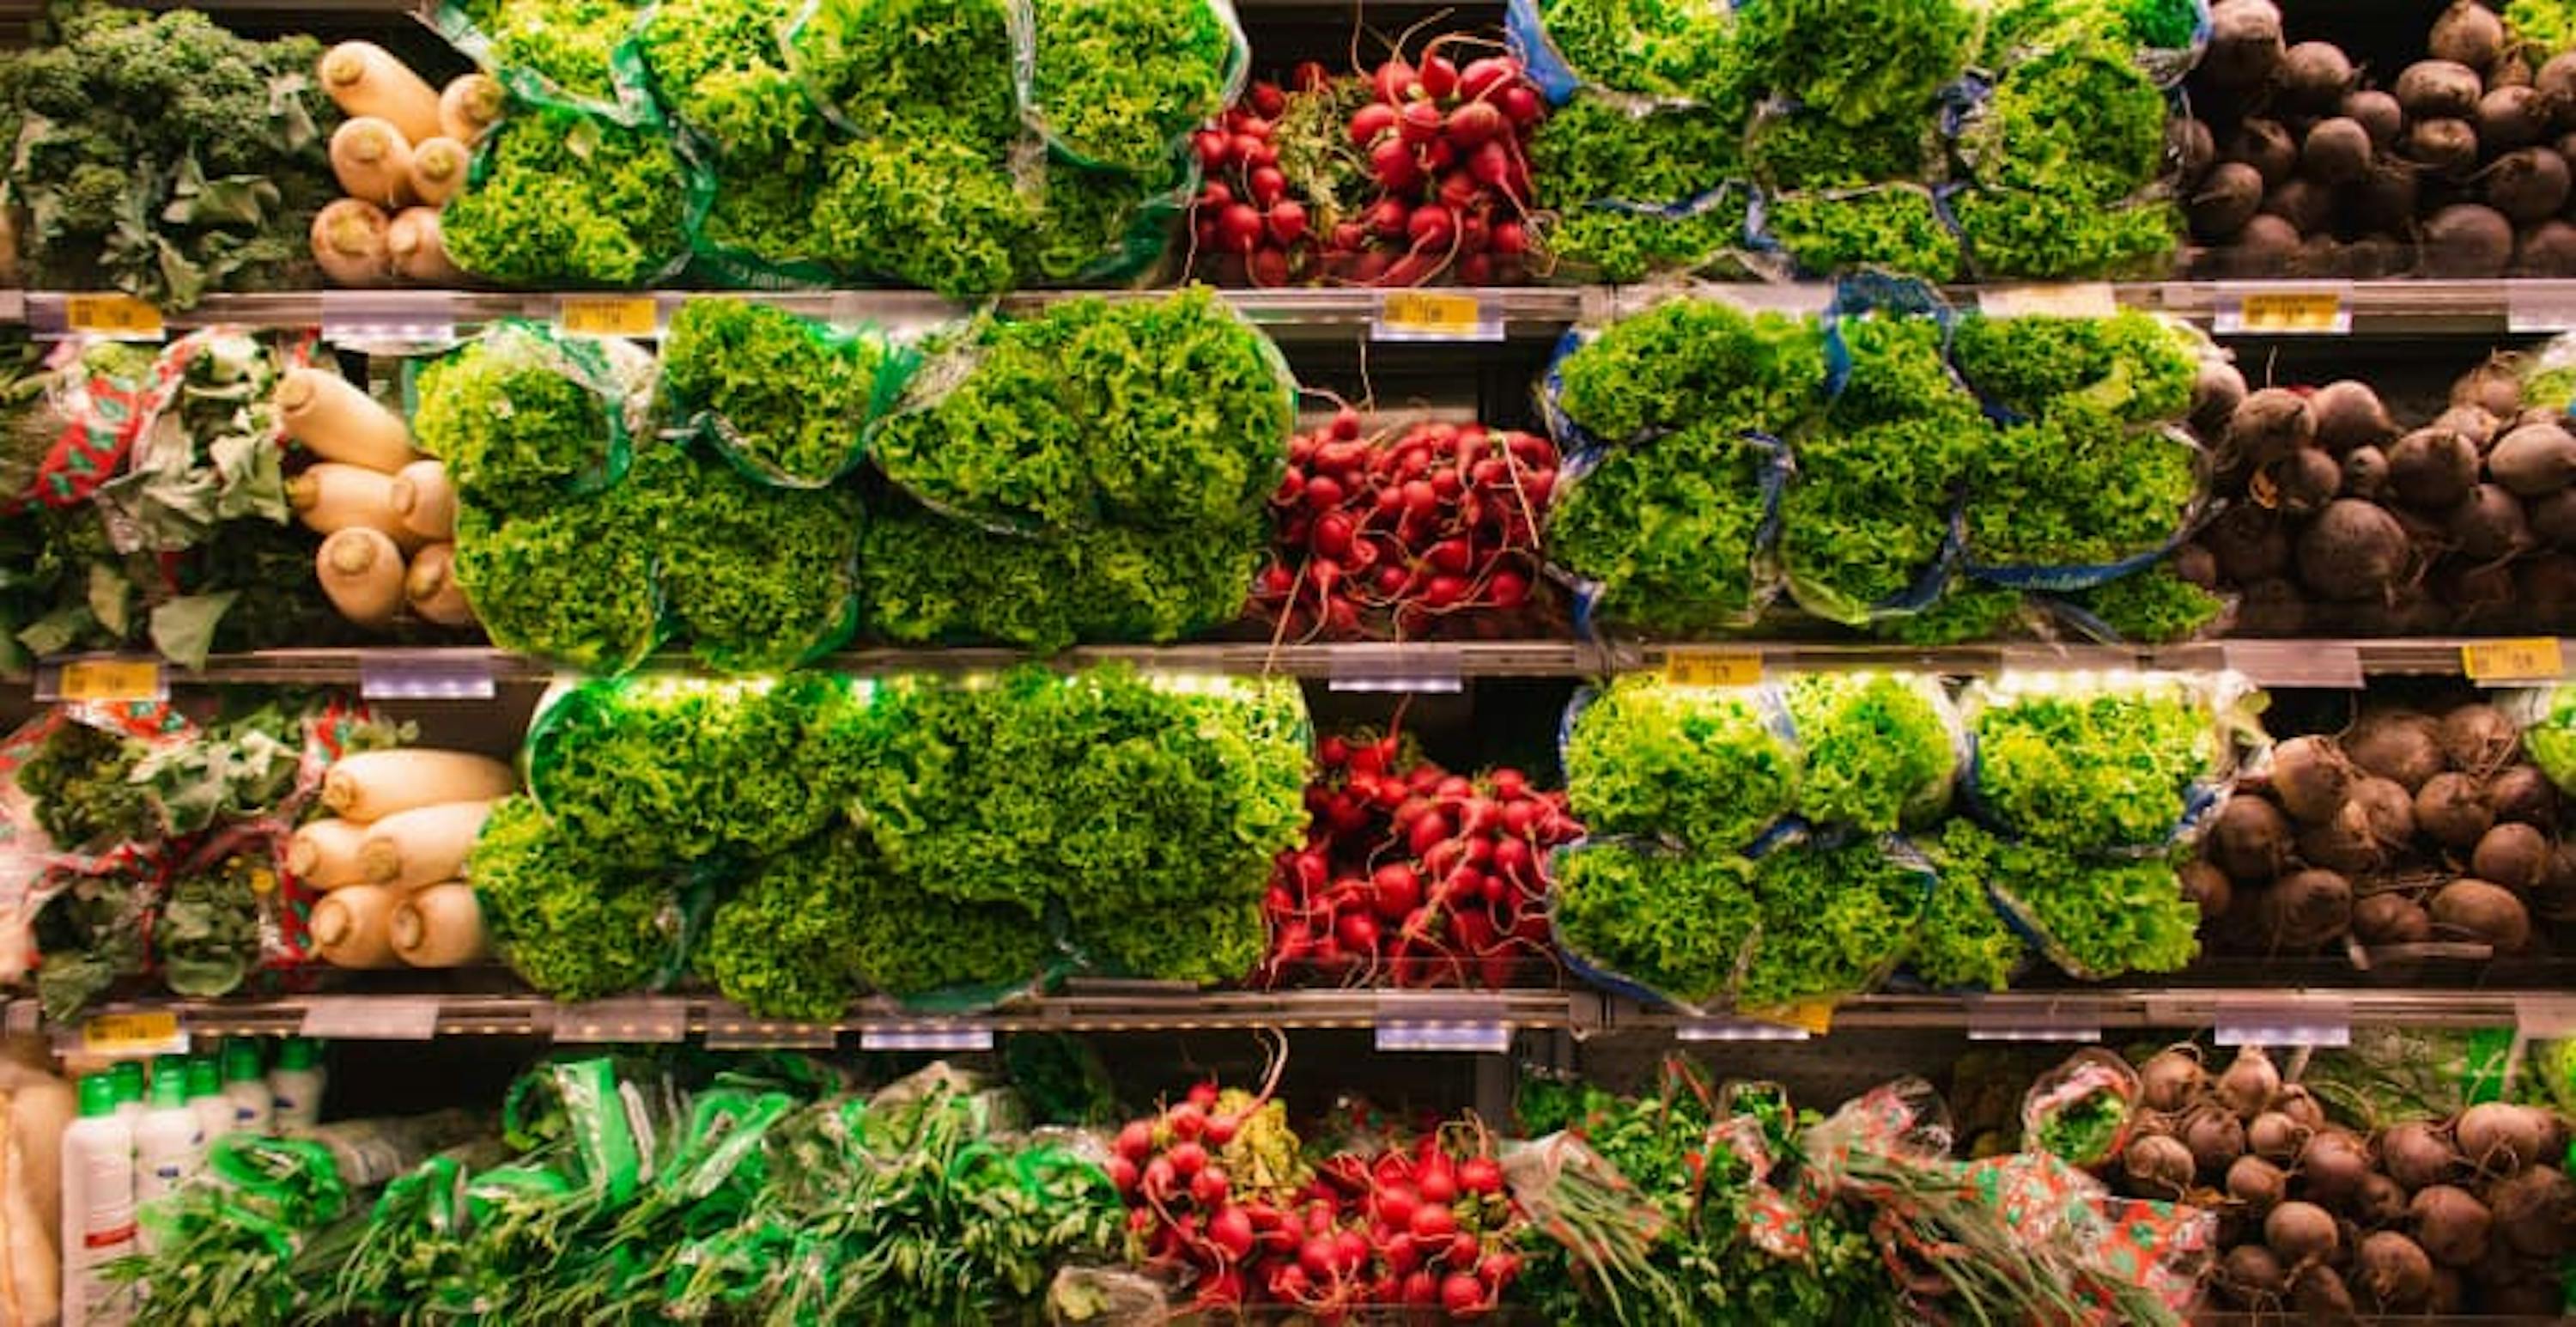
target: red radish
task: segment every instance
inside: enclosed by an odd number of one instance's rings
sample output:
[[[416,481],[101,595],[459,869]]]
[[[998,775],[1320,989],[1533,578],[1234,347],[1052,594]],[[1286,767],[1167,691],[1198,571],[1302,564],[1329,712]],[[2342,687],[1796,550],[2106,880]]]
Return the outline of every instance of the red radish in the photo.
[[[1495,100],[1509,120],[1516,126],[1525,127],[1535,123],[1542,116],[1544,108],[1535,89],[1524,83],[1512,83],[1496,94]]]
[[[1230,251],[1249,255],[1259,243],[1263,227],[1261,214],[1248,204],[1230,203],[1218,214],[1217,231],[1220,244]]]
[[[1370,148],[1384,136],[1397,128],[1399,116],[1395,106],[1382,102],[1372,102],[1353,113],[1349,123],[1349,137],[1353,147]]]
[[[1250,172],[1247,182],[1252,203],[1263,208],[1274,208],[1286,198],[1288,183],[1286,175],[1274,166],[1261,166]]]
[[[1433,99],[1445,99],[1456,93],[1460,82],[1460,73],[1454,64],[1437,53],[1425,56],[1417,72],[1417,79],[1421,90]]]
[[[1441,1282],[1440,1301],[1445,1310],[1454,1315],[1470,1314],[1481,1308],[1485,1302],[1485,1287],[1474,1276],[1463,1273],[1453,1273]]]
[[[1307,235],[1309,220],[1306,208],[1294,199],[1282,198],[1271,204],[1266,220],[1270,236],[1282,245],[1293,245]]]
[[[1412,67],[1400,59],[1389,59],[1378,66],[1373,78],[1373,89],[1379,101],[1392,106],[1401,106],[1406,102],[1408,91],[1418,80]]]
[[[1459,94],[1472,99],[1487,98],[1520,77],[1521,69],[1517,61],[1507,56],[1481,58],[1471,62],[1460,72]]]

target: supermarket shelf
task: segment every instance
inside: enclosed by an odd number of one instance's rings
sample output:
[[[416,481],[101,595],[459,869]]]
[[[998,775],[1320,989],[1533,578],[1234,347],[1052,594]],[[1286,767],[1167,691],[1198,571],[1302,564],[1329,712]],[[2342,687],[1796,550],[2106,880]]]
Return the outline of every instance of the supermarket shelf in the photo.
[[[439,1036],[547,1036],[566,1042],[669,1041],[696,1035],[734,1047],[830,1044],[846,1033],[885,1048],[968,1048],[998,1032],[1164,1032],[1263,1028],[1377,1030],[1383,1049],[1482,1049],[1516,1031],[1646,1035],[1690,1041],[1774,1040],[1798,1035],[1784,1025],[1748,1019],[1684,1017],[1587,990],[1438,991],[1370,989],[1207,992],[1142,983],[1073,983],[1064,993],[1022,1001],[988,1013],[932,1017],[884,1003],[862,1004],[829,1025],[757,1019],[725,1001],[699,996],[654,996],[566,1006],[529,993],[397,990],[224,1001],[153,1001],[111,1005],[103,1013],[167,1012],[190,1034],[312,1034],[346,1040],[413,1040]],[[2176,987],[2171,989],[2044,990],[1971,997],[1883,994],[1848,1001],[1831,1012],[1830,1030],[1895,1029],[1962,1031],[1976,1040],[2090,1043],[2118,1030],[2217,1030],[2222,1040],[2331,1042],[2354,1027],[2517,1027],[2532,1037],[2576,1036],[2576,998],[2557,990],[2493,990]],[[8,1011],[12,1027],[33,1020],[32,1001],[19,1000]],[[71,1043],[80,1030],[57,1029]]]
[[[2460,676],[2472,638],[2238,640],[2155,648],[2036,643],[1994,643],[1928,649],[1874,644],[1779,641],[1687,645],[1533,639],[1504,641],[1274,645],[1260,641],[1074,648],[1046,660],[1067,667],[1118,661],[1165,671],[1291,676],[1321,680],[1345,690],[1452,691],[1465,679],[1481,677],[1591,677],[1665,669],[1680,654],[1758,662],[1764,671],[1881,668],[1975,677],[2010,670],[2235,669],[2260,686],[2350,687],[2364,676]],[[167,669],[169,685],[283,684],[354,685],[389,698],[477,698],[495,686],[546,681],[558,670],[540,660],[483,647],[299,649],[213,655],[201,670]],[[992,648],[846,650],[814,665],[855,675],[993,671],[1034,657],[1018,651]],[[53,699],[60,677],[49,662],[34,679],[38,698]],[[685,655],[665,654],[647,663],[647,668],[683,672],[695,667]],[[2576,644],[2562,643],[2562,655],[2576,660]]]
[[[2003,300],[2022,308],[2097,308],[2106,298],[2126,307],[2164,312],[2232,334],[2265,335],[2262,315],[2247,313],[2248,297],[2290,295],[2332,296],[2343,319],[2334,330],[2367,336],[2451,334],[2532,335],[2576,329],[2576,279],[2269,281],[2183,281],[2064,286],[1961,287],[1950,293],[1962,307]],[[1580,321],[1602,318],[1656,297],[1650,289],[1600,286],[1535,286],[1444,289],[1434,294],[1473,303],[1474,319],[1407,327],[1401,303],[1417,292],[1351,288],[1237,289],[1224,294],[1246,316],[1284,340],[1339,338],[1358,332],[1398,339],[1444,341],[1547,338]],[[165,316],[174,330],[216,324],[320,327],[334,339],[355,342],[435,342],[461,327],[505,317],[553,318],[573,299],[624,298],[588,293],[434,290],[336,290],[211,296],[195,309]],[[914,327],[954,318],[968,307],[925,292],[894,290],[737,292],[820,319]],[[1707,285],[1703,293],[1754,308],[1810,311],[1825,306],[1831,287],[1813,283]],[[68,327],[70,296],[58,292],[0,291],[0,321],[21,318],[42,331]],[[1004,309],[1027,310],[1090,295],[1119,299],[1155,297],[1163,291],[1055,291],[1017,292],[998,301]],[[664,321],[687,292],[644,292]],[[1390,298],[1400,301],[1395,325],[1386,324]]]

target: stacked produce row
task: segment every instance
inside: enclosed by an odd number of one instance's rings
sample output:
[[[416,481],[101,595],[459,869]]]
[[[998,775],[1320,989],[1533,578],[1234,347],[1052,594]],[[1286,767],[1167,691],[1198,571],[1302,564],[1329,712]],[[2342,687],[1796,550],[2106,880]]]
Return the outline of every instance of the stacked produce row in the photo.
[[[1283,1056],[1254,1091],[1205,1077],[1156,1099],[1151,1085],[1120,1086],[1079,1042],[1024,1034],[979,1065],[934,1063],[897,1079],[789,1055],[560,1055],[524,1071],[496,1119],[480,1110],[314,1121],[353,1088],[295,1044],[263,1082],[257,1046],[233,1042],[221,1095],[195,1095],[184,1056],[158,1061],[153,1107],[128,1118],[125,1074],[81,1079],[82,1118],[69,1123],[64,1083],[12,1062],[12,1134],[81,1167],[59,1198],[68,1309],[159,1325],[214,1307],[241,1324],[358,1320],[425,1304],[488,1315],[651,1314],[720,1321],[903,1313],[925,1321],[1126,1322],[1263,1307],[1336,1320],[1460,1320],[1525,1313],[1543,1321],[1648,1324],[1768,1315],[1894,1324],[1972,1305],[2019,1320],[2178,1324],[2195,1301],[2324,1321],[2341,1312],[2558,1312],[2557,1259],[2576,1232],[2576,1194],[2561,1166],[2565,1055],[2550,1045],[2496,1076],[2499,1096],[2349,1097],[2338,1085],[2408,1068],[2405,1049],[2451,1059],[2457,1048],[2361,1046],[2285,1073],[2251,1047],[2224,1068],[2199,1046],[1960,1061],[1947,1105],[1931,1080],[1899,1076],[1824,1115],[1777,1083],[1726,1080],[1679,1056],[1608,1082],[1526,1070],[1508,1119],[1485,1120],[1352,1096],[1309,1104]],[[9,1204],[11,1302],[51,1306],[50,1190]],[[127,1224],[90,1239],[104,1190]]]

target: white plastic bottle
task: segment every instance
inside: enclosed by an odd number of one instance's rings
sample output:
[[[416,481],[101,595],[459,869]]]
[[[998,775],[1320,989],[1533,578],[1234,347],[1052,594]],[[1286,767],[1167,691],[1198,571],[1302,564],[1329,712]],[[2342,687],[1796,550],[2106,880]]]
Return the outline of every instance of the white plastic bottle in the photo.
[[[286,1038],[281,1045],[277,1064],[266,1077],[272,1095],[275,1126],[280,1133],[311,1129],[319,1124],[327,1074],[320,1061],[318,1042],[299,1036]]]
[[[197,1057],[190,1060],[187,1073],[188,1104],[199,1120],[202,1135],[209,1148],[219,1138],[233,1131],[235,1108],[233,1102],[223,1094],[220,1063],[210,1057]]]
[[[81,1079],[79,1117],[65,1131],[62,1142],[62,1321],[68,1324],[116,1323],[126,1320],[122,1289],[101,1274],[107,1264],[134,1251],[136,1237],[134,1142],[131,1126],[118,1113],[118,1085],[113,1075],[102,1073]]]
[[[233,1132],[267,1135],[274,1133],[272,1097],[262,1073],[258,1047],[253,1041],[238,1038],[227,1042],[223,1054],[224,1094],[234,1105]]]
[[[150,1107],[134,1128],[136,1167],[134,1186],[137,1207],[176,1191],[202,1165],[205,1140],[197,1114],[187,1105],[186,1062],[184,1056],[164,1056],[156,1062],[151,1089]]]

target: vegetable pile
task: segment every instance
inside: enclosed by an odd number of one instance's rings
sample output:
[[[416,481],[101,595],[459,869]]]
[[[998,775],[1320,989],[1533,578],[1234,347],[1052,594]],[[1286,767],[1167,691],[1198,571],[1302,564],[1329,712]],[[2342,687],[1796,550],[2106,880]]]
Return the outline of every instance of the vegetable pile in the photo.
[[[378,750],[406,739],[409,731],[338,699],[287,699],[249,706],[233,703],[202,727],[157,702],[67,704],[41,713],[0,745],[10,796],[1,835],[34,869],[0,936],[0,977],[17,980],[33,960],[37,993],[49,1018],[68,1020],[113,989],[143,977],[178,994],[209,999],[243,987],[255,972],[303,965],[317,947],[306,927],[318,887],[289,870],[285,834],[318,801],[324,767],[342,754]]]
[[[1312,977],[1346,983],[1410,986],[1480,985],[1496,989],[1522,984],[1533,963],[1554,971],[1547,919],[1548,854],[1582,833],[1565,811],[1564,793],[1534,789],[1523,772],[1503,766],[1471,780],[1412,754],[1396,735],[1353,734],[1327,736],[1318,743],[1318,772],[1304,792],[1308,820],[1303,846],[1278,858],[1265,899],[1271,942],[1259,979],[1269,984]]]
[[[1369,433],[1361,412],[1345,407],[1324,424],[1289,440],[1287,476],[1269,501],[1273,553],[1255,582],[1255,602],[1285,639],[1415,639],[1464,631],[1505,633],[1533,602],[1538,572],[1537,536],[1558,476],[1558,455],[1552,443],[1533,434],[1437,420]]]
[[[2490,1100],[2445,1119],[2407,1118],[2360,1131],[2330,1117],[2315,1094],[2284,1076],[2260,1047],[2246,1047],[2219,1073],[2205,1068],[2197,1046],[2181,1046],[2157,1054],[2141,1068],[2139,1108],[2118,1164],[2123,1189],[2145,1197],[2203,1202],[2219,1211],[2218,1243],[2224,1252],[2209,1280],[2219,1302],[2261,1314],[2293,1308],[2318,1318],[2372,1314],[2557,1315],[2563,1306],[2559,1261],[2576,1235],[2576,1187],[2562,1171],[2567,1126],[2548,1110]]]
[[[2516,0],[2503,17],[2476,0],[2453,0],[2433,22],[2420,58],[2382,85],[2342,48],[2321,39],[2287,43],[2281,9],[2271,0],[2223,0],[2213,8],[2213,43],[2189,91],[2195,119],[2176,122],[2192,237],[2207,247],[2201,265],[2216,275],[2380,277],[2416,273],[2432,277],[2563,276],[2576,272],[2576,227],[2560,216],[2570,194],[2570,162],[2562,135],[2576,127],[2576,54],[2566,50],[2565,9],[2554,0]],[[2546,36],[2526,43],[2515,30],[2524,21]]]
[[[1151,301],[1073,300],[1024,319],[985,318],[933,348],[898,411],[875,429],[871,455],[894,486],[872,523],[894,527],[869,539],[863,561],[871,622],[887,638],[912,642],[989,638],[1051,650],[1084,638],[1167,640],[1238,614],[1245,603],[1261,534],[1260,506],[1278,485],[1294,417],[1292,383],[1273,345],[1202,286]]]
[[[1556,217],[1541,242],[1563,273],[1627,283],[1657,271],[1829,275],[1869,268],[1935,279],[2061,278],[2156,272],[2170,263],[2180,219],[2154,189],[2164,170],[2166,99],[2159,86],[2189,66],[2193,5],[2152,3],[2116,13],[2049,0],[2021,0],[1986,14],[1956,0],[1818,0],[1734,11],[1724,6],[1623,7],[1596,0],[1548,0],[1512,10],[1514,46],[1557,108],[1531,144],[1538,203]]]
[[[1527,144],[1546,108],[1515,57],[1494,53],[1459,62],[1452,52],[1477,40],[1454,33],[1432,36],[1410,57],[1400,46],[1374,67],[1336,75],[1312,60],[1296,66],[1289,88],[1257,81],[1220,121],[1199,130],[1192,141],[1206,179],[1192,202],[1193,234],[1201,266],[1221,281],[1266,286],[1322,282],[1409,287],[1446,279],[1467,285],[1517,284],[1531,263],[1532,168]]]
[[[334,190],[324,146],[339,117],[310,77],[322,47],[306,36],[258,43],[235,36],[194,10],[147,13],[87,0],[54,9],[47,42],[0,61],[0,118],[15,149],[5,171],[7,203],[22,213],[13,241],[30,285],[54,289],[116,289],[152,303],[185,310],[211,292],[309,288],[319,283],[305,235]]]
[[[501,952],[534,983],[574,999],[643,975],[676,976],[674,936],[715,897],[713,916],[690,961],[727,996],[768,1017],[829,1020],[865,989],[912,997],[964,992],[975,1003],[1079,965],[1149,979],[1208,983],[1249,975],[1265,951],[1262,892],[1274,855],[1295,844],[1306,744],[1303,704],[1291,685],[1145,677],[1118,667],[1059,677],[1034,668],[971,682],[895,678],[871,684],[801,673],[773,682],[712,683],[670,678],[585,682],[556,699],[532,728],[527,751],[533,806],[495,814],[468,872],[487,897]]]
[[[2366,636],[2557,629],[2576,597],[2576,442],[2564,417],[2563,354],[2553,346],[2521,361],[2499,360],[2472,369],[2453,383],[2446,408],[2410,428],[2368,384],[2346,379],[2317,387],[2274,387],[2242,395],[2223,419],[2215,492],[2238,497],[2176,562],[2187,576],[2242,596],[2236,631],[2267,636],[2333,631]]]
[[[1520,1273],[1523,1222],[1507,1191],[1491,1134],[1472,1121],[1450,1123],[1371,1149],[1302,1146],[1279,1102],[1202,1081],[1182,1100],[1119,1130],[1107,1169],[1128,1205],[1128,1256],[1160,1280],[1172,1281],[1191,1309],[1214,1313],[1267,1304],[1331,1317],[1369,1306],[1405,1306],[1413,1314],[1465,1320],[1493,1312]]]
[[[2225,605],[2166,574],[2159,556],[2198,516],[2207,486],[2200,451],[2177,427],[2214,352],[2181,327],[2135,312],[2100,318],[1961,318],[1953,335],[1946,316],[1847,306],[1825,322],[1741,311],[1716,301],[1669,299],[1573,344],[1549,373],[1551,423],[1574,459],[1551,511],[1546,548],[1598,621],[1673,636],[1753,625],[1781,590],[1813,617],[1925,642],[1983,635],[2005,626],[2024,596],[2088,634],[2171,638],[2205,630]]]
[[[2202,860],[2188,869],[2194,891],[2214,918],[2212,944],[2230,951],[2271,954],[2444,942],[2484,944],[2501,956],[2523,951],[2537,940],[2535,919],[2562,916],[2575,879],[2558,839],[2562,803],[2550,779],[2548,725],[2533,728],[2528,757],[2515,721],[2497,706],[2471,699],[2435,714],[2385,703],[2367,708],[2343,734],[2300,736],[2274,746],[2267,762],[2242,775],[2202,846]]]

